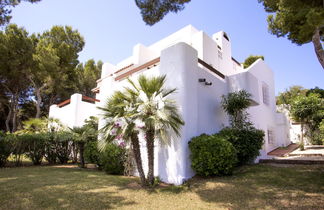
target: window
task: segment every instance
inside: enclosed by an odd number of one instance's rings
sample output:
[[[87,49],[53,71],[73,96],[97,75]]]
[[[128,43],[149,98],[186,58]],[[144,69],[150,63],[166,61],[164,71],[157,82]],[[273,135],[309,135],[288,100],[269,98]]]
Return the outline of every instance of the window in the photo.
[[[262,85],[262,89],[263,101],[264,104],[269,105],[269,86],[265,83],[263,81]]]
[[[268,140],[268,144],[274,144],[275,143],[275,139],[274,132],[272,129],[268,129],[267,132]]]
[[[218,50],[218,58],[222,59],[222,52]]]

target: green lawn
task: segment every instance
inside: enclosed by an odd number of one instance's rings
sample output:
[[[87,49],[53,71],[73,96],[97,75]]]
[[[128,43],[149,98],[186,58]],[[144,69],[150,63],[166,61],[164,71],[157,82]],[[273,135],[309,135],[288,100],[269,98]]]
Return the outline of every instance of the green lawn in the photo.
[[[181,187],[169,186],[161,186],[154,189],[141,189],[137,183],[138,179],[119,176],[112,176],[96,170],[47,166],[35,167],[11,168],[0,169],[0,209],[107,209],[111,208],[128,209],[217,209],[324,209],[324,166],[304,166],[282,167],[263,165],[255,165],[241,168],[232,176],[203,179],[199,178],[194,178]]]

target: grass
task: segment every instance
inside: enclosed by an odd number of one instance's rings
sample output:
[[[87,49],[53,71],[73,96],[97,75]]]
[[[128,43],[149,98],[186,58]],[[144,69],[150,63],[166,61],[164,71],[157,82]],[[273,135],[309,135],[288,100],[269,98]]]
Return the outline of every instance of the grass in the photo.
[[[195,178],[180,186],[162,186],[151,189],[143,189],[139,187],[137,178],[107,175],[100,171],[67,167],[44,166],[34,167],[8,168],[0,169],[0,209],[109,209],[113,208],[124,209],[324,209],[324,166],[304,166],[282,167],[266,165],[254,165],[240,168],[232,177]]]

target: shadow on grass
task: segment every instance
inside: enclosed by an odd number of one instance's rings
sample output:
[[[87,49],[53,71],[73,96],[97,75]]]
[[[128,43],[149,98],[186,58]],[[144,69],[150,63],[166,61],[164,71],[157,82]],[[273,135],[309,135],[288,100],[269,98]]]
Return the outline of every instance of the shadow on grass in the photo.
[[[291,209],[321,209],[324,205],[324,174],[323,167],[299,166],[291,168],[280,168],[272,166],[267,166],[257,165],[240,168],[232,177],[222,177],[205,179],[199,178],[195,178],[191,181],[196,192],[203,201],[220,204],[224,204],[227,208],[240,209],[282,209],[286,208]]]
[[[34,167],[22,168],[0,169],[0,183],[1,187],[0,194],[0,209],[42,209],[46,208],[57,209],[99,209],[116,208],[135,204],[135,202],[129,200],[118,192],[118,188],[123,186],[130,181],[127,178],[115,176],[108,176],[102,172],[91,170],[75,168]]]

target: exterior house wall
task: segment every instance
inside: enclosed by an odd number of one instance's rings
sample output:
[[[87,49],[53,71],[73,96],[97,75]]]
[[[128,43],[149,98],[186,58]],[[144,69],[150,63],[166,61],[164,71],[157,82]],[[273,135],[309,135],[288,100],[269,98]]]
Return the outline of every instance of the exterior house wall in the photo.
[[[277,147],[288,144],[286,128],[286,122],[282,120],[281,115],[275,112],[274,78],[271,69],[260,59],[248,68],[244,70],[232,57],[230,40],[224,32],[219,32],[210,37],[203,32],[196,29],[191,26],[188,26],[149,47],[139,44],[134,47],[132,55],[117,65],[107,63],[103,65],[102,75],[98,82],[96,98],[100,100],[96,105],[104,106],[108,98],[116,91],[128,85],[126,78],[134,80],[141,74],[150,76],[167,75],[166,87],[177,88],[177,93],[171,96],[177,103],[185,124],[182,128],[180,137],[171,136],[170,145],[155,144],[155,175],[160,177],[164,182],[179,184],[194,175],[190,165],[191,164],[188,143],[192,137],[205,133],[210,134],[216,133],[224,127],[229,125],[228,117],[221,107],[221,97],[231,92],[244,89],[252,94],[253,105],[248,110],[251,120],[256,127],[265,131],[265,142],[259,158],[268,158],[267,153]],[[53,107],[49,115],[60,117],[70,123],[64,114],[71,112],[78,115],[78,110],[85,108],[78,106],[60,108],[60,113]],[[142,158],[145,173],[147,170],[147,158],[145,141],[141,133],[140,139]],[[146,66],[133,74],[129,72],[159,57],[154,65]],[[266,105],[263,99],[263,84],[267,84],[268,100]],[[269,142],[267,133],[269,129],[273,132],[274,142]],[[100,116],[100,112],[96,112],[99,117],[99,129],[106,123]],[[211,70],[212,67],[224,75],[224,78]],[[207,83],[198,81],[204,78]],[[81,117],[76,121],[80,121],[85,117]],[[202,64],[199,60],[204,61],[206,65]]]
[[[97,116],[97,112],[96,105],[91,103],[82,101],[82,95],[80,94],[73,94],[70,99],[70,103],[62,107],[57,106],[59,105],[54,105],[50,106],[50,110],[49,115],[50,118],[54,118],[60,120],[63,124],[64,125],[70,128],[77,127],[81,127],[84,125],[84,121],[90,117],[91,116]]]

